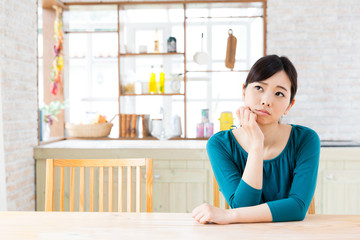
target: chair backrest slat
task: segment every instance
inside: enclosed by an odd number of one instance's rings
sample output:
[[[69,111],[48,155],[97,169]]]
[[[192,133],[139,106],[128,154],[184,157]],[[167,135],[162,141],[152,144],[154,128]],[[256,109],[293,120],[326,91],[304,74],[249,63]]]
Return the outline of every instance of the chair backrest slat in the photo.
[[[55,206],[55,168],[60,168],[60,176],[56,176],[56,180],[60,180],[60,193],[56,195],[59,199],[59,211],[64,211],[65,190],[69,197],[69,211],[74,211],[76,206],[76,211],[94,211],[95,193],[98,200],[98,212],[104,212],[104,197],[105,177],[104,169],[107,168],[106,175],[108,181],[107,198],[108,212],[114,211],[114,200],[116,196],[114,196],[114,176],[114,167],[118,169],[117,190],[117,211],[123,211],[123,181],[123,167],[127,167],[127,174],[126,178],[127,184],[126,209],[127,213],[132,211],[132,167],[136,167],[135,186],[135,197],[134,201],[136,206],[135,212],[141,212],[141,167],[146,165],[146,212],[152,212],[152,159],[144,159],[46,159],[46,186],[45,211],[55,211]],[[95,167],[99,169],[98,180],[95,180]],[[70,178],[69,190],[67,190],[65,184],[68,180],[64,178]],[[94,185],[98,183],[98,197]],[[89,202],[84,199],[90,196]],[[89,167],[90,176],[87,175]],[[66,171],[69,167],[70,173]],[[87,190],[89,185],[89,193]]]
[[[73,212],[74,210],[74,206],[75,190],[75,168],[73,167],[71,167],[71,180],[70,189],[71,187],[70,192],[70,211]]]
[[[112,212],[113,210],[113,167],[108,167],[108,212]]]
[[[65,169],[64,167],[60,167],[60,198],[59,203],[60,201],[59,211],[64,211],[64,183]]]
[[[103,197],[104,191],[104,169],[103,167],[99,167],[99,212],[103,212],[104,196]]]
[[[90,167],[90,190],[89,188],[90,192],[90,212],[93,212],[94,210],[94,167]]]
[[[80,212],[84,212],[84,200],[85,190],[84,179],[85,181],[84,176],[84,167],[80,167],[79,182],[80,187],[79,202],[79,210]]]
[[[213,193],[214,191],[213,198],[213,202],[214,206],[218,207],[220,206],[219,191],[219,187],[217,182],[214,176],[213,181]]]
[[[308,210],[308,214],[315,214],[315,195],[312,200]]]
[[[127,168],[127,212],[131,212],[132,210],[132,168],[133,167],[129,166]]]
[[[123,186],[122,182],[123,176],[122,171],[123,171],[121,166],[119,167],[118,168],[118,212],[122,212],[123,203],[122,198],[123,200]]]
[[[53,199],[52,206],[53,211],[55,208],[55,183],[54,185],[55,181],[55,171],[54,167],[52,171],[53,175],[52,182],[53,182],[52,195],[52,201]]]
[[[46,187],[45,192],[46,190],[45,201],[45,211],[53,211],[53,195],[54,189],[53,191],[54,185],[54,177],[53,179],[54,174],[53,159],[47,159],[46,164]]]
[[[136,212],[140,213],[141,199],[141,171],[140,166],[137,166],[136,169],[136,197],[137,195],[136,200]]]
[[[152,194],[153,185],[152,187],[153,179],[153,164],[152,159],[146,159],[146,167],[147,165],[146,172],[146,212],[152,212],[153,204],[152,198],[153,192]]]

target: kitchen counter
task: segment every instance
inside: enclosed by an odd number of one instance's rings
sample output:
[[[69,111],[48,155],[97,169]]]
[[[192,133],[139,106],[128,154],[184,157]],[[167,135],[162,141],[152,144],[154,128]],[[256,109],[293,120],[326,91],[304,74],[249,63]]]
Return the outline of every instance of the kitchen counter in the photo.
[[[358,142],[347,140],[321,140],[321,147],[360,147],[360,143]]]
[[[35,159],[52,157],[63,158],[67,157],[66,151],[68,150],[72,153],[71,157],[79,157],[86,158],[93,157],[93,151],[100,152],[103,159],[109,156],[115,157],[112,155],[118,153],[123,157],[143,157],[143,151],[146,151],[147,155],[151,155],[159,153],[159,151],[164,150],[171,151],[173,155],[180,154],[185,156],[195,150],[199,151],[206,154],[206,140],[172,140],[168,141],[150,140],[74,140],[64,140],[56,142],[42,145],[35,147],[34,154]],[[321,142],[321,147],[360,147],[360,143],[352,141],[341,141],[325,140]],[[131,148],[133,153],[128,156]],[[142,154],[136,154],[137,152]],[[77,155],[81,153],[83,155]]]
[[[82,140],[76,139],[78,140],[65,140],[47,144],[39,146],[38,148],[100,148],[116,149],[119,148],[123,149],[128,148],[137,148],[160,149],[164,148],[167,149],[188,149],[186,148],[195,149],[201,149],[205,148],[207,140],[171,140],[167,141],[151,140]]]
[[[67,140],[61,141],[38,146],[34,148],[34,159],[59,158],[114,158],[118,157],[127,158],[131,157],[133,158],[146,156],[147,157],[161,159],[170,157],[174,159],[178,158],[183,159],[207,159],[206,146],[206,140],[173,140],[169,141],[147,140]],[[164,151],[171,154],[164,155]]]

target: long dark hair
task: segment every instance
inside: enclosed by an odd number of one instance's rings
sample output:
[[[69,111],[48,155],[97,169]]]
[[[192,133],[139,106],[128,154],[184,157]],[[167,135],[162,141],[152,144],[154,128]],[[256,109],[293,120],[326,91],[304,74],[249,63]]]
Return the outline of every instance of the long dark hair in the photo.
[[[290,104],[294,98],[296,94],[297,88],[297,72],[294,66],[288,58],[284,56],[280,57],[276,55],[269,55],[263,57],[256,61],[256,62],[251,68],[246,80],[244,87],[245,88],[251,83],[263,81],[269,78],[278,72],[284,70],[290,80],[291,84],[291,89]]]

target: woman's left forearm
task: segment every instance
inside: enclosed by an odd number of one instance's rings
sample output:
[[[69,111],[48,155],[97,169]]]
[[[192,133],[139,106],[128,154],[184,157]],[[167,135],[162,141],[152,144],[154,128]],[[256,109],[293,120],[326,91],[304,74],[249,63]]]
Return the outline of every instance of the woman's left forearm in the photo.
[[[264,204],[256,205],[257,206],[246,207],[231,209],[227,210],[231,213],[229,215],[230,217],[230,223],[235,223],[256,222],[271,222],[273,221],[271,212],[269,207],[265,202]]]
[[[273,222],[272,215],[270,209],[267,204],[263,204],[249,207],[245,207],[234,209],[222,209],[211,205],[207,203],[205,203],[195,208],[192,212],[192,217],[197,221],[201,223],[212,223],[225,224],[238,223],[261,222]]]

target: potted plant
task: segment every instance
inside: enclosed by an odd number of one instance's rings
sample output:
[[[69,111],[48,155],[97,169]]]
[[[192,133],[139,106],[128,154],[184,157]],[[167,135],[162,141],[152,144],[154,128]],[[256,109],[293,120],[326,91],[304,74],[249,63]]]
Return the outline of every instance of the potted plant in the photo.
[[[45,105],[40,108],[42,112],[43,126],[42,137],[42,141],[45,141],[49,139],[50,135],[50,127],[53,123],[54,121],[58,121],[57,115],[59,114],[61,110],[66,108],[67,107],[67,103],[65,100],[63,103],[59,103],[61,102],[57,100],[56,101],[52,101],[49,105]]]

